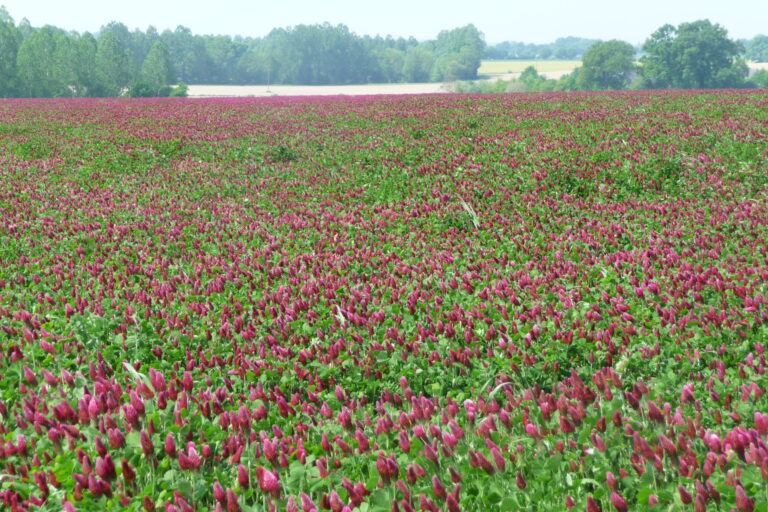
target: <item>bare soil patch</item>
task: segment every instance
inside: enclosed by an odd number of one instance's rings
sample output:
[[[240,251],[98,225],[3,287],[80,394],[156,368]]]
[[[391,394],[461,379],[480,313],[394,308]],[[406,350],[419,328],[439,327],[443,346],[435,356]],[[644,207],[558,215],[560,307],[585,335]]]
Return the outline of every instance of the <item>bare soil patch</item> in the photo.
[[[248,96],[259,97],[282,96],[319,96],[342,95],[376,95],[399,94],[426,94],[450,92],[450,85],[441,83],[418,83],[414,84],[377,84],[355,85],[323,86],[264,85],[244,86],[214,85],[190,85],[188,93],[190,97],[239,97]]]
[[[346,95],[387,95],[410,94],[431,94],[452,92],[451,83],[410,83],[408,84],[373,84],[351,85],[315,86],[276,85],[269,86],[265,85],[234,86],[230,85],[189,85],[189,97],[260,97],[283,96],[323,96]],[[573,70],[560,69],[540,71],[539,75],[549,79],[559,79]],[[520,76],[519,72],[486,75],[489,81],[516,79]],[[768,63],[759,63],[749,62],[750,74],[761,69],[768,70]]]

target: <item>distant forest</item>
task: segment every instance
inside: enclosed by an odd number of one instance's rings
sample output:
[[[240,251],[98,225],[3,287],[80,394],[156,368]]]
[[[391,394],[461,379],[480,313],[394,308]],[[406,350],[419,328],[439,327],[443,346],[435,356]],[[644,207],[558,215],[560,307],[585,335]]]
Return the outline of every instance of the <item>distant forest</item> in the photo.
[[[590,47],[602,40],[576,37],[562,37],[551,43],[541,44],[507,41],[486,47],[483,56],[483,60],[580,60]],[[744,45],[745,51],[744,57],[748,60],[756,62],[768,62],[768,36],[758,35],[751,39],[743,39],[739,42]],[[639,55],[642,51],[642,44],[634,47]]]
[[[171,89],[171,84],[283,84],[324,85],[475,80],[481,60],[581,60],[600,40],[571,37],[560,38],[549,44],[530,44],[512,41],[486,46],[483,34],[473,25],[441,31],[434,40],[423,41],[407,38],[359,36],[343,25],[317,24],[274,29],[263,38],[217,35],[196,35],[183,26],[161,32],[151,26],[145,31],[131,30],[120,22],[108,23],[95,34],[73,32],[50,26],[35,28],[25,19],[17,24],[4,8],[0,8],[0,97],[53,97],[152,96],[183,95],[185,88]],[[749,60],[768,62],[768,36],[758,36],[748,41],[742,41],[739,52]],[[580,87],[574,75],[563,87]],[[643,50],[633,46],[635,56]]]
[[[146,31],[128,29],[123,23],[114,22],[102,27],[97,34],[72,32],[51,26],[33,28],[26,19],[16,24],[7,11],[0,10],[0,97],[17,97],[116,96],[128,91],[129,95],[168,95],[170,84],[182,83],[203,84],[282,84],[327,85],[468,80],[475,79],[486,46],[481,32],[472,25],[441,31],[435,40],[424,41],[408,38],[358,36],[343,25],[320,24],[274,29],[264,38],[196,35],[184,26],[161,32],[150,26]]]
[[[483,58],[487,60],[580,60],[584,53],[595,43],[600,42],[600,39],[593,39],[574,37],[557,38],[554,43],[540,44],[508,41],[485,47]]]

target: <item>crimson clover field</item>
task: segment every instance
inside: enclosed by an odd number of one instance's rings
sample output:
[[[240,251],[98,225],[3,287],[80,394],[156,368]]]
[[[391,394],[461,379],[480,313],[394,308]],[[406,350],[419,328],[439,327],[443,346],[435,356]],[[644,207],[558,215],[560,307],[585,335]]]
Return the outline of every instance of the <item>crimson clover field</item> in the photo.
[[[2,510],[128,511],[350,511],[677,510],[768,511],[768,162],[768,92],[714,92],[466,96],[462,95],[188,100],[5,100],[0,103],[0,504]]]

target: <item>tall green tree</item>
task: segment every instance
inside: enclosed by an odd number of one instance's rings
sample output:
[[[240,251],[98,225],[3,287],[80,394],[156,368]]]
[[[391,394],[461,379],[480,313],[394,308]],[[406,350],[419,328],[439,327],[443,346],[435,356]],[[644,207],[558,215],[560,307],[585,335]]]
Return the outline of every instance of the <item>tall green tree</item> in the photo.
[[[368,56],[362,40],[354,34],[344,25],[333,26],[326,23],[321,25],[300,25],[287,29],[277,29],[270,32],[265,41],[266,53],[275,59],[267,59],[267,63],[279,64],[271,71],[276,83],[295,83],[312,85],[361,83],[367,81],[371,73]]]
[[[34,32],[21,43],[17,57],[17,74],[20,83],[18,91],[22,96],[33,97],[70,97],[75,95],[75,77],[69,62],[72,55],[72,43],[70,37],[63,31],[51,26],[46,26]]]
[[[587,51],[582,58],[582,65],[579,77],[579,87],[584,90],[617,90],[624,89],[629,85],[635,70],[634,60],[635,56],[635,48],[627,42],[616,40],[594,43]]]
[[[752,61],[759,62],[768,62],[768,36],[764,35],[758,35],[747,42],[745,46],[746,50],[746,58]]]
[[[69,63],[73,70],[75,95],[81,97],[101,96],[105,95],[100,89],[96,67],[96,57],[98,46],[96,38],[91,34],[87,32],[78,36],[74,34],[73,38]]]
[[[241,82],[237,83],[264,84],[269,84],[274,83],[274,71],[277,65],[270,48],[265,43],[259,45],[250,47],[238,60],[236,65],[238,78]]]
[[[138,66],[141,66],[149,52],[156,42],[160,41],[160,35],[155,27],[150,25],[147,30],[143,32],[137,29],[131,32],[131,36],[129,48],[133,54]]]
[[[209,79],[207,82],[213,84],[227,84],[237,82],[239,73],[237,66],[238,61],[248,49],[247,45],[228,36],[205,36],[203,37],[206,52],[210,58]]]
[[[15,95],[17,91],[17,69],[16,65],[18,52],[22,37],[15,25],[13,20],[4,7],[0,7],[0,97],[11,97]]]
[[[382,81],[390,83],[398,82],[402,80],[405,57],[405,52],[399,49],[390,47],[387,47],[380,50],[375,56],[375,61],[377,62],[379,71]]]
[[[174,31],[166,30],[161,34],[161,39],[170,52],[174,73],[180,81],[187,83],[207,83],[211,68],[211,59],[207,52],[203,38],[193,34],[189,28],[179,25]]]
[[[748,70],[745,63],[740,58],[744,51],[743,44],[728,38],[727,32],[722,26],[712,23],[708,20],[700,20],[676,26],[665,25],[658,29],[643,45],[644,55],[641,59],[643,77],[645,86],[651,88],[722,88],[742,86]]]
[[[768,70],[758,70],[749,78],[748,83],[750,87],[758,88],[763,89],[768,89]]]
[[[149,87],[154,96],[166,96],[169,91],[169,86],[174,82],[174,78],[171,67],[170,60],[170,55],[167,48],[161,41],[156,41],[143,63],[141,74],[143,79]]]
[[[96,71],[100,95],[111,96],[120,96],[132,81],[136,74],[135,60],[130,50],[123,46],[115,33],[110,31],[100,34],[98,41],[98,46],[96,54]]]
[[[483,58],[494,60],[516,59],[521,60],[545,60],[550,58],[568,60],[581,58],[593,43],[599,42],[599,40],[568,36],[559,38],[552,43],[540,44],[506,41],[485,48]]]
[[[429,81],[431,72],[435,59],[432,43],[428,42],[409,48],[405,56],[403,67],[403,80],[406,82],[425,82]]]
[[[99,40],[109,32],[116,37],[121,47],[130,51],[130,54],[134,60],[133,69],[138,70],[155,41],[160,38],[155,28],[150,26],[146,33],[136,29],[132,31],[124,24],[120,22],[113,21],[101,27],[98,36]]]
[[[451,30],[445,30],[440,32],[435,43],[435,50],[436,58],[431,75],[432,80],[469,80],[476,79],[485,47],[483,34],[472,24]]]

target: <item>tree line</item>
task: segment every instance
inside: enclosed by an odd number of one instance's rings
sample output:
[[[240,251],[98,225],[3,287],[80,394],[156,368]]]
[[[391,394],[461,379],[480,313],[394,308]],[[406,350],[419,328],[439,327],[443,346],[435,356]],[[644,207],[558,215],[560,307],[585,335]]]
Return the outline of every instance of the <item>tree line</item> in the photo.
[[[6,10],[0,8],[0,97],[96,97],[126,94],[136,96],[164,96],[173,92],[169,85],[179,83],[244,85],[249,84],[280,84],[329,85],[466,80],[476,78],[485,46],[482,33],[472,25],[441,31],[434,40],[424,41],[408,38],[358,36],[343,25],[318,24],[275,29],[262,38],[196,35],[183,26],[161,32],[150,26],[146,31],[128,29],[123,23],[111,22],[96,34],[71,32],[52,26],[33,28],[26,19],[16,24]]]
[[[537,44],[512,41],[507,41],[492,45],[488,45],[485,49],[483,58],[489,60],[580,60],[590,46],[601,41],[597,39],[574,37],[561,37],[551,43]]]
[[[583,56],[592,45],[603,41],[596,39],[573,37],[561,37],[550,43],[537,44],[514,41],[508,41],[486,46],[482,59],[492,60],[581,60]],[[758,35],[750,39],[744,39],[740,40],[745,50],[744,57],[748,60],[756,62],[768,62],[768,35]],[[636,53],[642,53],[642,45],[636,47]]]
[[[531,66],[523,72],[519,78],[510,81],[460,83],[455,88],[461,92],[562,91],[591,90],[746,88],[768,88],[768,71],[762,70],[750,75],[744,57],[763,62],[768,61],[768,36],[758,36],[746,43],[730,39],[725,28],[708,20],[700,20],[675,26],[667,24],[652,33],[639,50],[627,42],[617,40],[593,42],[582,56],[582,66],[557,80],[545,78]]]
[[[707,20],[660,27],[639,49],[624,41],[602,41],[567,36],[545,46],[511,42],[487,46],[482,33],[472,25],[441,31],[434,40],[424,41],[408,38],[358,36],[343,25],[318,24],[274,29],[265,38],[196,35],[183,26],[161,32],[150,26],[146,31],[129,29],[123,23],[111,22],[95,34],[68,31],[52,26],[33,28],[26,19],[17,24],[4,8],[0,8],[0,97],[76,97],[185,95],[185,83],[242,85],[259,84],[341,85],[346,84],[446,81],[459,81],[456,89],[488,92],[506,90],[544,91],[555,90],[595,90],[637,88],[768,87],[768,72],[759,72],[748,79],[744,58],[763,62],[768,61],[768,37],[761,35],[747,41],[730,40],[724,28]],[[558,80],[548,80],[531,68],[511,82],[465,82],[477,79],[477,72],[482,59],[581,59],[584,66]]]

